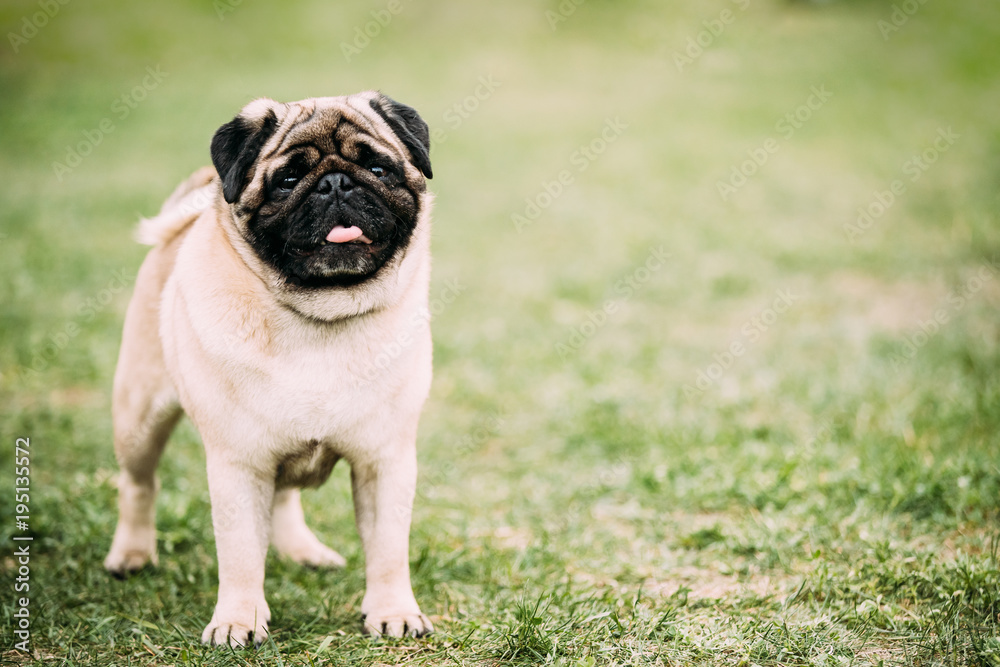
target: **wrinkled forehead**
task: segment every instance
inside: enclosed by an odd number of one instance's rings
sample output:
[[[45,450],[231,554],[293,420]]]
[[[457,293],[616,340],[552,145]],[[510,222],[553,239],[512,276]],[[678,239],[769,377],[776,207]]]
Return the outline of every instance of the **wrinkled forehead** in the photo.
[[[400,161],[406,161],[406,149],[385,120],[372,107],[370,103],[376,93],[362,93],[350,96],[314,98],[282,105],[285,113],[276,132],[265,145],[261,155],[265,160],[299,146],[312,146],[324,153],[337,152],[355,158],[356,145],[363,144],[394,154]]]

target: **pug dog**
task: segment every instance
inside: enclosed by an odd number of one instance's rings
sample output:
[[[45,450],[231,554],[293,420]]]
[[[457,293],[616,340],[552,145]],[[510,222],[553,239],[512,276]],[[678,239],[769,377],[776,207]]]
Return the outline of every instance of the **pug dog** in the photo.
[[[373,90],[349,96],[315,98],[289,103],[257,98],[215,133],[211,143],[212,167],[197,171],[170,196],[157,217],[141,222],[139,239],[153,246],[139,270],[125,321],[112,398],[115,453],[120,466],[118,523],[104,567],[118,576],[157,563],[155,524],[156,467],[170,432],[183,413],[196,425],[204,444],[219,571],[218,600],[201,640],[212,645],[249,646],[266,640],[271,613],[264,595],[265,557],[270,543],[281,556],[311,566],[344,566],[345,560],[315,536],[305,523],[298,488],[319,486],[341,458],[350,465],[355,515],[365,557],[366,589],[361,606],[363,631],[372,635],[421,636],[433,630],[412,593],[407,554],[417,473],[416,438],[419,417],[432,380],[432,350],[428,306],[432,196],[425,186],[431,175],[428,127],[415,110]]]

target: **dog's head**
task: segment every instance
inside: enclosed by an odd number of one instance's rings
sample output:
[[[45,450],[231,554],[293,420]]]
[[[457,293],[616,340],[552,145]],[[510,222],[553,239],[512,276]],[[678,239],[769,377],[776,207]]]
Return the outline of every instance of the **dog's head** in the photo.
[[[372,278],[407,248],[420,217],[427,180],[431,175],[428,127],[414,109],[372,91],[344,97],[314,98],[292,103],[279,103],[269,99],[256,99],[216,132],[211,143],[211,157],[220,178],[223,197],[229,206],[238,231],[262,261],[274,269],[291,287],[354,287]]]

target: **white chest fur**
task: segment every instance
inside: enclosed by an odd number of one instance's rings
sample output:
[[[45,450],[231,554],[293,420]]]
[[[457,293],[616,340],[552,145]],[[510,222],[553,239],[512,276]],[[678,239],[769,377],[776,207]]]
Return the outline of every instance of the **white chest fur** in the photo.
[[[395,442],[415,437],[416,425],[431,382],[431,342],[427,298],[428,266],[407,267],[413,279],[399,289],[391,306],[327,323],[309,318],[276,301],[263,281],[243,265],[235,252],[223,257],[205,257],[203,248],[220,246],[200,242],[198,235],[213,233],[196,225],[179,252],[176,269],[165,287],[161,315],[161,336],[169,368],[183,406],[211,447],[232,457],[248,457],[262,473],[274,474],[280,485],[313,486],[323,481],[338,458],[371,461],[390,454]]]

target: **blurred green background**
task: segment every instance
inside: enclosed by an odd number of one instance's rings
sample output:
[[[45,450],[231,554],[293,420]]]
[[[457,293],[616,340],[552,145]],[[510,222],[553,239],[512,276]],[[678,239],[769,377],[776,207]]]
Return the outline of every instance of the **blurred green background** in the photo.
[[[997,541],[1000,500],[1000,224],[1000,5],[972,0],[781,2],[777,0],[421,2],[214,2],[138,3],[38,0],[3,3],[0,54],[0,419],[4,488],[10,490],[14,438],[32,440],[32,655],[6,651],[5,660],[64,664],[396,664],[1000,664]],[[115,523],[109,396],[124,310],[144,249],[130,238],[140,216],[152,215],[177,182],[205,163],[213,131],[256,96],[290,100],[373,88],[417,108],[433,130],[434,218],[435,380],[420,434],[421,478],[411,548],[417,596],[439,630],[430,640],[372,643],[357,634],[362,565],[344,466],[305,502],[315,530],[350,560],[343,572],[312,572],[270,560],[268,587],[275,642],[245,656],[205,650],[196,641],[214,603],[215,563],[200,443],[187,423],[174,436],[161,469],[160,568],[120,584],[99,568]],[[2,492],[0,538],[15,534],[13,493]],[[4,638],[14,621],[4,598]]]

